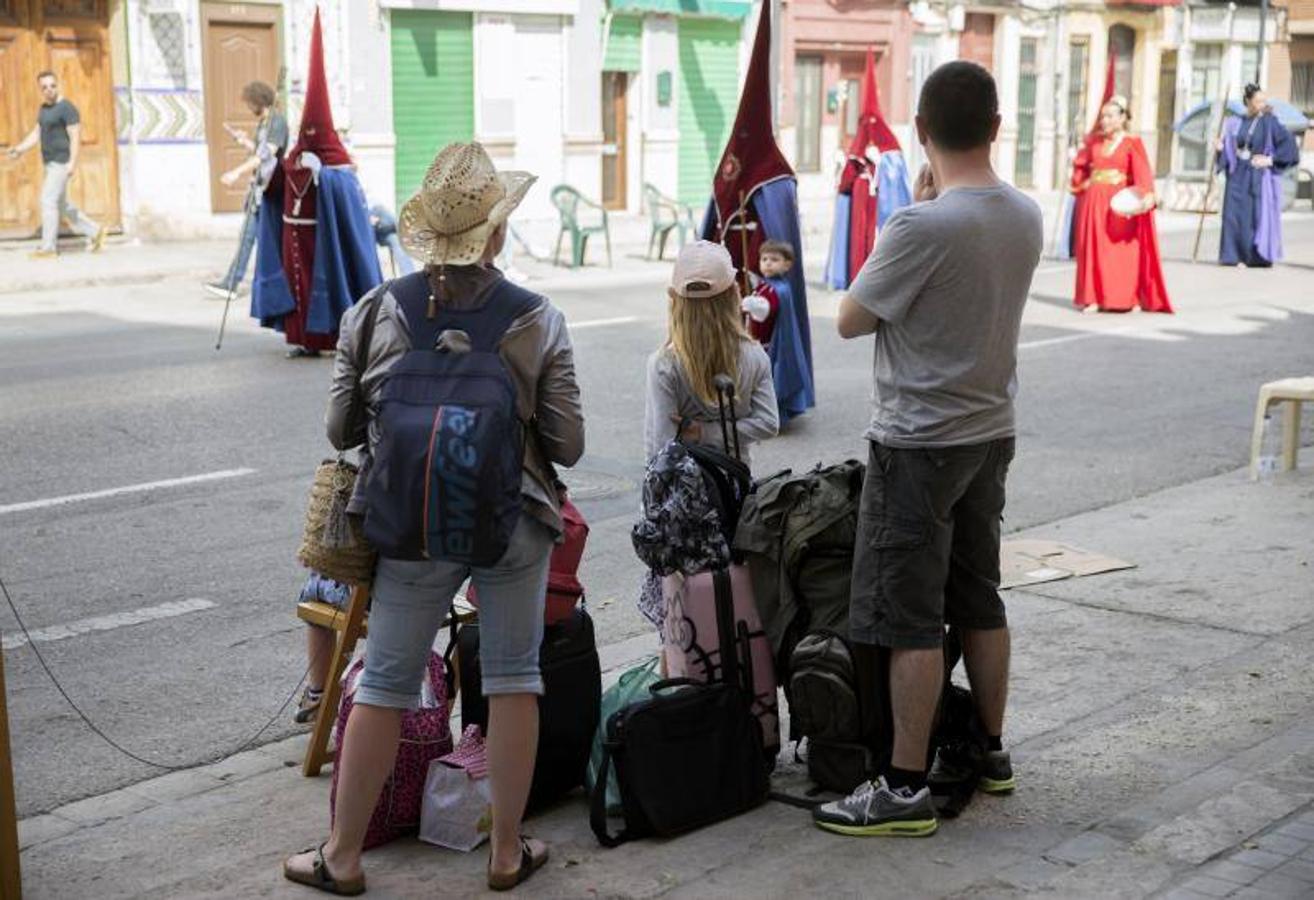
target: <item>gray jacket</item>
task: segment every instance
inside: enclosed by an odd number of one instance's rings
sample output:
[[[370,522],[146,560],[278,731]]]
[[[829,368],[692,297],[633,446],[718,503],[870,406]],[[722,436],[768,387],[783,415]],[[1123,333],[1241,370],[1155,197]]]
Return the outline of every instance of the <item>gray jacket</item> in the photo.
[[[498,350],[516,386],[521,419],[533,423],[538,436],[527,435],[522,489],[528,512],[556,534],[561,535],[560,503],[553,479],[552,464],[572,466],[584,451],[584,424],[571,343],[563,314],[544,297],[538,306],[512,323]],[[385,374],[412,345],[404,313],[386,281],[366,297],[379,296],[379,309],[363,372],[357,372],[357,348],[367,303],[358,301],[341,319],[326,421],[328,437],[334,447],[342,451],[368,442],[368,451],[362,454],[362,472],[350,510],[364,512],[362,490],[379,433],[375,419]],[[459,308],[477,307],[503,276],[496,269],[469,266],[448,268],[449,305]],[[359,378],[368,405],[368,433],[359,422],[353,434],[348,421],[352,393]]]

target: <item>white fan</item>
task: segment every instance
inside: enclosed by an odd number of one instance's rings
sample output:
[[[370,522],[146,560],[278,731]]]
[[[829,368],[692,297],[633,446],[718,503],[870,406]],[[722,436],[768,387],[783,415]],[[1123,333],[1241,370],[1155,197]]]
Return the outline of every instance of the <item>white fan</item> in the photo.
[[[1134,216],[1143,213],[1144,196],[1134,188],[1128,187],[1117,192],[1110,200],[1110,208],[1117,214],[1128,217]]]

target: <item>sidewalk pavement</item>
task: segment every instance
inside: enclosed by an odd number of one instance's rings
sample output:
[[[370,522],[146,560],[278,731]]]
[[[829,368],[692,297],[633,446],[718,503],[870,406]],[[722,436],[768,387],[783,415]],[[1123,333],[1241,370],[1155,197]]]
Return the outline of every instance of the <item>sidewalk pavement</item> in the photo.
[[[944,822],[936,837],[917,841],[843,838],[816,830],[803,810],[776,804],[676,839],[643,841],[614,850],[600,849],[589,830],[585,800],[577,795],[528,823],[527,830],[551,843],[553,859],[528,890],[533,896],[696,897],[890,896],[1091,897],[1309,896],[1314,893],[1314,681],[1307,650],[1314,639],[1309,518],[1314,505],[1314,473],[1305,471],[1256,485],[1236,471],[1032,529],[1018,536],[1059,540],[1138,563],[1133,570],[1012,590],[1006,595],[1014,630],[1014,670],[1008,732],[1019,780],[1018,793],[1006,798],[978,796],[962,818]],[[326,835],[328,778],[304,779],[295,767],[305,740],[299,737],[55,809],[20,823],[24,885],[32,898],[248,896],[306,898],[312,894],[281,879],[280,859]],[[486,850],[461,855],[405,839],[366,854],[372,897],[469,896],[482,892]],[[654,647],[646,635],[601,651],[610,676]],[[797,783],[801,772],[786,749],[778,779]],[[238,736],[214,735],[216,748]]]

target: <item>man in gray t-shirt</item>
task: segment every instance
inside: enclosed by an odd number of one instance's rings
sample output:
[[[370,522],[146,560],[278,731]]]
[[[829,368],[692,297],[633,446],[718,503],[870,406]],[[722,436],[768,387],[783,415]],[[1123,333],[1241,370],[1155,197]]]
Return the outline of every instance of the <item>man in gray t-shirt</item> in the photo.
[[[1001,746],[1011,644],[1004,607],[998,593],[1000,528],[1008,466],[1013,456],[1017,345],[1022,312],[1043,245],[1042,217],[1037,204],[996,177],[989,156],[999,123],[997,92],[991,75],[974,63],[954,62],[938,68],[926,81],[918,104],[917,130],[931,164],[918,176],[916,203],[891,217],[841,305],[837,325],[844,339],[875,334],[874,413],[865,437],[871,442],[855,548],[850,611],[850,638],[888,650],[894,743],[890,767],[876,782],[860,786],[849,798],[819,807],[813,815],[818,826],[843,833],[866,835],[928,835],[938,827],[930,790],[971,783],[990,793],[1009,793],[1015,785],[1010,756]],[[978,717],[987,737],[984,747],[939,750],[929,776],[925,766],[932,722],[943,689],[945,624],[958,629]]]
[[[74,229],[88,237],[92,253],[101,250],[107,233],[106,229],[84,215],[67,199],[67,186],[77,169],[81,142],[80,117],[75,106],[60,95],[57,78],[53,72],[43,71],[37,76],[42,102],[35,126],[21,142],[8,150],[9,157],[14,160],[39,143],[44,167],[41,200],[42,226],[40,247],[31,256],[38,258],[54,258],[57,254],[57,241],[60,219],[67,219]]]

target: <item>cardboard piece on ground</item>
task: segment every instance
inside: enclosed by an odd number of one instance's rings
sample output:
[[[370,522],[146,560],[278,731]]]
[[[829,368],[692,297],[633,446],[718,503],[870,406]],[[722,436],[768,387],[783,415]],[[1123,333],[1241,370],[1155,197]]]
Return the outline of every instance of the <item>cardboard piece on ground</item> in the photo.
[[[1001,589],[1017,587],[1134,568],[1135,564],[1052,541],[1028,539],[1004,540],[1001,545]]]

